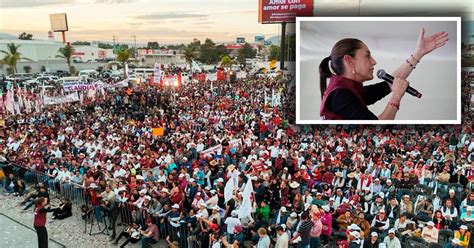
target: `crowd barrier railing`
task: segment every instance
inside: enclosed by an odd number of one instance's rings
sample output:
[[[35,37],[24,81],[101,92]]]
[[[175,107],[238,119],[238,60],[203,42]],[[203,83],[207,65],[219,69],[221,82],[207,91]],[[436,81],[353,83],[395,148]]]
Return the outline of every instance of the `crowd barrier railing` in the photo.
[[[25,181],[25,183],[34,185],[35,187],[39,183],[43,183],[47,188],[49,193],[58,198],[67,198],[73,203],[80,205],[87,205],[86,193],[86,189],[81,185],[71,182],[66,181],[62,182],[53,178],[50,178],[46,173],[34,170],[30,168],[20,165],[16,164],[12,164],[13,168],[13,173]]]

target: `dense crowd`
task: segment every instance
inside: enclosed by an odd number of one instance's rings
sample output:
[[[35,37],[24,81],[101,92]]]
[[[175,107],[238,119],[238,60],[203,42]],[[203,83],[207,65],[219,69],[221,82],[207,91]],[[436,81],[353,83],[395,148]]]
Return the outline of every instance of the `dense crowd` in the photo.
[[[474,139],[469,106],[463,109],[463,124],[447,126],[298,126],[289,124],[282,112],[287,106],[271,106],[264,98],[273,92],[287,92],[288,79],[244,78],[232,83],[216,82],[212,84],[190,83],[175,89],[144,85],[131,89],[110,91],[99,94],[91,101],[50,106],[41,112],[9,117],[6,121],[5,137],[0,142],[0,159],[6,161],[4,190],[19,195],[26,195],[26,184],[37,171],[46,174],[37,191],[24,196],[25,209],[31,205],[33,199],[68,183],[82,186],[92,206],[83,206],[86,214],[93,208],[96,219],[108,221],[113,229],[111,241],[121,245],[142,242],[142,248],[166,239],[170,247],[242,247],[252,245],[258,248],[275,247],[404,247],[407,243],[437,244],[441,247],[472,247],[471,231],[474,227]],[[70,203],[65,201],[55,216],[68,217]],[[463,93],[470,97],[470,85],[464,76]],[[128,224],[123,231],[115,231],[118,221]],[[153,128],[164,127],[164,135],[156,135]]]

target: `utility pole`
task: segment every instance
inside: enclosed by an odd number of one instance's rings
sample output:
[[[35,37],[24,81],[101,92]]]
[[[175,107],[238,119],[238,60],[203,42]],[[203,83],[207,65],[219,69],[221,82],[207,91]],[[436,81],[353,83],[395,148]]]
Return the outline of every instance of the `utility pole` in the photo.
[[[131,36],[134,38],[134,57],[136,60],[137,56],[136,43],[136,35]]]
[[[113,48],[115,52],[115,48],[116,42],[117,40],[115,34],[113,37]]]
[[[284,68],[285,57],[286,53],[285,48],[286,48],[285,44],[286,38],[286,22],[282,22],[281,25],[281,32],[280,49],[280,70],[283,70]]]

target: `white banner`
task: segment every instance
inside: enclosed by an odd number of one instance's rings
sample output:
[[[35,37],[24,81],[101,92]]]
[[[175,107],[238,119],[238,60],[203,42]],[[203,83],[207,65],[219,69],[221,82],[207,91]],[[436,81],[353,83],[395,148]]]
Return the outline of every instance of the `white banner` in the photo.
[[[201,154],[205,156],[209,155],[212,152],[218,151],[222,151],[222,145],[218,145],[216,146],[215,146],[206,150],[202,151]]]
[[[217,74],[215,73],[207,73],[206,76],[206,80],[213,81],[217,81]]]
[[[79,97],[77,92],[63,96],[59,96],[53,97],[44,96],[44,100],[43,104],[48,105],[56,104],[67,103],[72,102],[79,101]]]
[[[94,84],[90,84],[79,81],[73,81],[69,82],[64,82],[63,85],[64,92],[80,91],[84,91],[92,89],[96,89],[96,85]]]
[[[236,77],[238,79],[246,78],[247,77],[247,73],[243,71],[239,71],[241,72],[237,72]]]
[[[98,83],[97,86],[99,89],[116,88],[121,88],[128,87],[128,79],[125,79],[121,81],[114,84],[106,84],[100,81],[96,82]]]
[[[236,139],[229,141],[229,145],[232,147],[237,147],[242,145],[242,141],[239,137],[239,139]]]
[[[155,83],[160,83],[161,77],[161,69],[160,64],[156,63],[154,65],[154,79],[153,79]]]

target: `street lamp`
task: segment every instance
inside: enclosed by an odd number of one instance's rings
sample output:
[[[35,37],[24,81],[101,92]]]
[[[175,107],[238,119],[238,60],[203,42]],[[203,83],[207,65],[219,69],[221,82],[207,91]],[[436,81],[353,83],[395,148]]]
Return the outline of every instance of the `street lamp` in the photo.
[[[48,72],[48,69],[50,73],[51,71],[51,67],[50,69],[49,61],[51,57],[52,56],[48,56],[47,59],[46,63],[47,61],[47,69],[46,67],[45,72]]]

